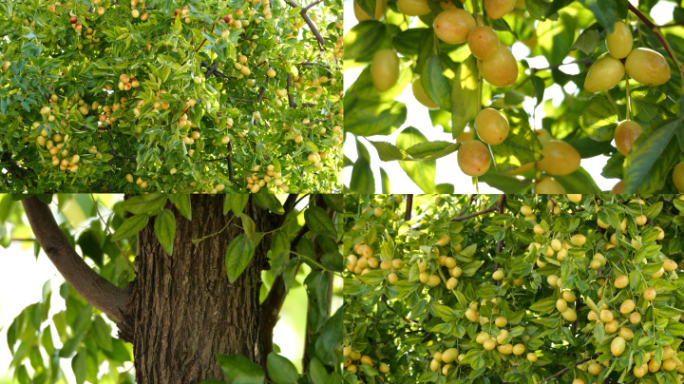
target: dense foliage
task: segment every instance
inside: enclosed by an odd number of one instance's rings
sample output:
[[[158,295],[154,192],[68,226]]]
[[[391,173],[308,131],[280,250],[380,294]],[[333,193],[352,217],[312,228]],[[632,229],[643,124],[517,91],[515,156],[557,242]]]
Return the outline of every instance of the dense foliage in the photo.
[[[167,192],[217,191],[236,192],[332,191],[339,188],[342,111],[341,43],[341,0],[330,0],[299,4],[295,1],[191,1],[90,0],[63,2],[13,1],[0,3],[0,169],[6,179],[0,190],[37,193],[62,191]]]
[[[387,193],[391,177],[382,168],[379,176],[370,169],[369,143],[383,162],[399,161],[402,169],[426,193],[453,193],[454,185],[434,185],[439,159],[458,151],[458,155],[449,157],[450,166],[457,162],[462,172],[507,193],[596,193],[600,190],[589,173],[581,166],[582,160],[599,156],[610,157],[600,175],[616,181],[615,193],[670,193],[684,190],[684,137],[681,129],[683,112],[684,10],[677,1],[671,21],[663,26],[655,25],[648,15],[658,1],[641,1],[631,4],[626,0],[464,0],[355,0],[355,16],[358,22],[345,37],[345,68],[364,68],[345,96],[345,132],[353,134],[345,143],[357,146],[358,160],[345,162],[353,174],[348,189],[373,194],[377,177],[382,178],[383,192]],[[409,87],[421,107],[428,108],[431,121],[412,128],[406,124],[408,110],[405,103],[394,100]],[[453,136],[453,141],[428,141],[424,132],[440,128]],[[544,57],[550,66],[532,69],[529,58]],[[552,88],[562,94],[544,102],[544,95]],[[380,138],[400,131],[394,144]],[[510,48],[518,42],[516,55],[529,54],[518,62]],[[467,191],[459,185],[455,192]]]
[[[231,210],[240,220],[232,221],[232,225],[240,226],[246,233],[235,238],[226,250],[226,270],[231,281],[239,277],[253,256],[257,243],[270,240],[269,251],[270,270],[263,272],[260,299],[263,303],[278,275],[284,280],[286,296],[294,289],[305,287],[307,300],[299,305],[308,308],[306,319],[307,331],[304,354],[307,361],[305,375],[300,375],[292,362],[278,353],[279,347],[266,358],[270,381],[279,384],[341,384],[340,355],[342,308],[330,314],[332,297],[341,293],[332,291],[331,279],[342,270],[343,259],[336,242],[342,236],[328,213],[342,210],[342,199],[333,195],[325,197],[329,212],[311,202],[301,210],[295,209],[289,212],[283,225],[268,237],[256,231],[254,220],[242,213],[250,198],[248,194],[233,194],[225,199],[224,215]],[[112,322],[105,320],[104,314],[85,301],[67,282],[53,290],[65,300],[66,308],[49,317],[53,288],[48,280],[43,288],[43,300],[26,307],[7,329],[7,341],[13,356],[14,379],[19,384],[64,382],[64,373],[61,369],[62,358],[69,360],[77,383],[135,383],[135,370],[131,369],[133,345],[112,336]],[[177,235],[175,217],[166,204],[170,201],[185,219],[192,220],[191,195],[141,195],[110,205],[112,199],[85,195],[40,195],[41,200],[55,203],[57,213],[67,218],[61,225],[62,230],[96,272],[119,287],[124,288],[135,278],[136,233],[141,230],[152,216],[156,216],[155,235],[166,252],[173,256],[173,240]],[[30,241],[31,232],[17,195],[0,195],[0,244],[5,248],[13,241]],[[263,384],[265,375],[260,367],[242,355],[218,355],[218,360],[228,380],[234,384]],[[260,194],[264,199],[257,199],[259,206],[274,213],[284,214],[283,205],[274,195]],[[36,240],[31,256],[40,257],[41,248]],[[325,255],[317,258],[315,246],[325,249]],[[205,239],[187,239],[195,244]],[[16,271],[25,275],[31,271]]]
[[[422,195],[405,199],[402,195],[346,195],[346,216],[344,244],[347,258],[344,329],[345,380],[350,383],[543,383],[681,383],[683,370],[684,304],[682,269],[684,198],[671,195],[638,196],[618,195],[456,195],[450,196]]]

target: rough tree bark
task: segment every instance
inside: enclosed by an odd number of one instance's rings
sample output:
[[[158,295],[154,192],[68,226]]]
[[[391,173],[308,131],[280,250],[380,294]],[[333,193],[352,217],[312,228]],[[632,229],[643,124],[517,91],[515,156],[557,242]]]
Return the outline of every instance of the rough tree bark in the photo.
[[[134,344],[136,380],[139,384],[192,384],[211,379],[225,379],[216,359],[216,354],[242,354],[265,369],[267,355],[262,352],[272,350],[272,340],[261,339],[261,309],[259,303],[262,270],[268,268],[267,254],[270,235],[265,236],[260,243],[250,264],[234,284],[229,283],[225,267],[225,252],[231,240],[242,233],[240,219],[235,218],[227,229],[196,244],[191,241],[220,232],[233,215],[222,215],[224,196],[191,195],[192,221],[185,220],[169,202],[167,208],[174,212],[177,225],[172,257],[165,253],[155,236],[153,219],[138,235],[138,254],[135,262],[138,275],[125,291],[127,301],[119,309],[109,309],[112,319],[118,320],[119,337]],[[69,283],[85,298],[82,292],[89,289],[97,292],[97,284],[109,283],[90,270],[68,243],[53,244],[61,234],[48,207],[33,197],[23,202],[37,239]],[[250,199],[244,213],[254,220],[257,232],[268,232],[282,225],[285,216],[272,214],[260,208]],[[62,263],[56,258],[66,251],[71,266],[59,268]],[[75,280],[68,278],[70,268],[81,272]],[[83,286],[84,276],[96,283],[93,287]],[[42,228],[40,224],[52,221],[55,228]]]

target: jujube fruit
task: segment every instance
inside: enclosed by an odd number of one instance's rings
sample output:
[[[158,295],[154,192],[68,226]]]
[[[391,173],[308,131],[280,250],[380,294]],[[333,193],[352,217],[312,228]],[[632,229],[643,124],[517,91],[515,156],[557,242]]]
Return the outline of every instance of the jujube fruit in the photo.
[[[492,145],[497,145],[502,143],[508,135],[509,131],[509,124],[505,117],[497,110],[490,108],[486,108],[479,112],[475,119],[474,125],[479,137],[486,143]]]
[[[586,91],[595,93],[605,91],[612,88],[620,82],[624,78],[625,72],[625,65],[620,61],[610,56],[606,56],[593,64],[590,69],[585,80],[584,87]]]
[[[606,44],[608,51],[612,57],[619,60],[627,57],[633,49],[633,36],[630,28],[621,21],[616,21],[614,25],[614,29],[613,33],[608,33],[606,37]]]
[[[476,177],[480,176],[487,172],[491,164],[491,157],[487,146],[481,142],[475,140],[471,140],[462,144],[458,151],[457,160],[459,166],[463,173],[469,176]]]
[[[639,124],[631,120],[625,120],[618,125],[615,131],[614,136],[616,144],[617,150],[625,156],[628,156],[629,153],[633,144],[641,134],[643,131]]]
[[[449,9],[438,14],[434,21],[435,32],[438,38],[443,41],[450,44],[456,44],[465,42],[469,34],[476,26],[476,22],[472,15],[466,11],[461,9]]]
[[[435,109],[439,107],[435,103],[430,100],[425,91],[422,85],[420,78],[416,78],[412,84],[412,88],[413,94],[417,101],[418,101],[425,106],[431,109]]]
[[[611,343],[611,353],[615,356],[620,356],[624,351],[626,346],[626,342],[625,339],[620,336],[617,336]]]
[[[684,192],[684,161],[676,166],[675,167],[673,173],[672,179],[675,186],[679,192]]]
[[[400,62],[396,53],[391,49],[380,49],[374,56],[371,66],[371,76],[374,85],[379,92],[384,92],[392,88],[398,82],[400,71]]]
[[[576,149],[566,142],[558,140],[551,140],[543,144],[541,153],[543,158],[537,162],[537,166],[543,171],[556,176],[562,176],[570,174],[574,172],[579,168],[581,160],[580,156]]]
[[[658,86],[663,84],[670,80],[671,76],[670,68],[665,58],[659,53],[651,49],[645,48],[635,48],[629,55],[625,63],[626,72],[636,81],[647,86]]]
[[[427,0],[397,0],[397,6],[402,13],[408,16],[422,16],[427,14],[431,12]]]
[[[518,67],[517,62],[511,51],[507,48],[501,45],[496,54],[490,59],[482,62],[481,67],[481,72],[484,79],[490,84],[501,88],[511,86],[517,81],[518,75]]]
[[[516,4],[516,0],[484,0],[484,4],[486,12],[488,17],[494,20],[501,18],[512,11]]]
[[[472,55],[481,60],[487,60],[492,58],[497,53],[500,48],[500,40],[494,29],[488,26],[478,26],[471,31],[467,39]]]
[[[563,194],[565,193],[564,189],[558,182],[553,179],[549,177],[545,177],[535,184],[534,191],[535,194]]]

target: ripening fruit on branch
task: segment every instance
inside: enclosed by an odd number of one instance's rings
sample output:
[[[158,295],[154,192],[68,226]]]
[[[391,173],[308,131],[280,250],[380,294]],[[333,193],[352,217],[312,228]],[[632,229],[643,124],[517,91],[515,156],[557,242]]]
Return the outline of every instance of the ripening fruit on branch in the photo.
[[[617,277],[614,282],[614,286],[619,289],[625,288],[629,283],[629,279],[628,276],[624,275]]]
[[[648,86],[658,86],[663,84],[670,80],[671,76],[670,68],[665,58],[659,52],[646,48],[635,48],[629,55],[625,63],[625,68],[627,72],[635,81]]]
[[[427,0],[397,0],[397,6],[402,13],[408,16],[423,16],[431,12]]]
[[[625,72],[625,65],[620,61],[610,56],[606,56],[593,64],[590,69],[585,80],[584,87],[586,91],[595,93],[605,91],[612,88],[620,82],[624,78]]]
[[[2,70],[4,71],[8,71],[9,67],[10,69],[11,63],[10,61],[6,61],[4,62],[3,62],[2,66]]]
[[[620,336],[617,336],[611,343],[611,352],[615,357],[619,356],[624,352],[626,345],[626,340]]]
[[[652,301],[654,300],[656,296],[656,292],[654,288],[650,287],[646,289],[643,294],[643,298],[647,301]]]
[[[533,363],[537,361],[538,359],[538,357],[535,353],[531,352],[527,354],[527,360]]]
[[[675,186],[679,192],[683,192],[684,194],[684,161],[676,166],[675,167],[673,173],[672,179]]]
[[[374,56],[371,66],[371,73],[373,84],[379,92],[384,92],[392,88],[397,83],[400,72],[400,62],[396,53],[391,49],[380,49]]]
[[[360,22],[371,20],[379,20],[384,14],[386,7],[386,3],[382,0],[376,0],[375,16],[376,17],[372,18],[359,6],[357,1],[354,1],[354,12],[356,19]]]
[[[469,34],[476,26],[476,22],[472,15],[466,11],[461,9],[449,9],[438,14],[434,21],[435,32],[438,38],[443,41],[450,44],[458,44],[466,41]]]
[[[486,145],[481,142],[475,140],[471,140],[462,144],[458,151],[457,158],[458,164],[463,173],[472,177],[477,177],[482,175],[487,172],[491,164],[491,158],[489,150]]]
[[[613,33],[608,33],[606,37],[606,44],[608,51],[613,58],[620,60],[626,58],[631,53],[633,46],[633,36],[630,28],[621,21],[616,21],[614,27]]]
[[[482,76],[489,84],[503,88],[513,85],[517,81],[518,75],[518,67],[517,62],[511,51],[506,47],[500,45],[500,46],[496,54],[490,59],[482,62],[481,69]]]
[[[576,171],[580,167],[581,158],[576,149],[566,142],[558,140],[551,140],[543,144],[541,153],[543,158],[537,162],[537,166],[542,170],[552,175],[561,176],[567,175]]]
[[[617,150],[625,156],[628,156],[629,153],[633,144],[641,134],[643,131],[640,125],[632,120],[625,120],[618,125],[614,134]]]
[[[492,145],[497,145],[502,143],[508,135],[509,131],[509,124],[505,117],[497,110],[491,108],[487,108],[480,111],[476,117],[474,122],[475,128],[480,138],[486,143]]]
[[[494,20],[500,19],[501,18],[512,11],[516,4],[516,0],[484,0],[484,4],[486,11],[488,17]]]
[[[488,26],[478,26],[471,31],[467,39],[472,55],[481,60],[489,60],[497,53],[500,48],[500,40],[494,29]]]
[[[564,188],[555,180],[549,177],[543,177],[540,181],[536,183],[534,189],[534,193],[539,194],[564,194],[565,192]]]
[[[412,88],[413,94],[417,101],[418,101],[425,106],[431,109],[435,109],[439,107],[433,102],[429,98],[423,88],[420,78],[416,78],[412,84]]]
[[[567,194],[568,199],[572,202],[577,204],[581,202],[582,196],[581,194]]]

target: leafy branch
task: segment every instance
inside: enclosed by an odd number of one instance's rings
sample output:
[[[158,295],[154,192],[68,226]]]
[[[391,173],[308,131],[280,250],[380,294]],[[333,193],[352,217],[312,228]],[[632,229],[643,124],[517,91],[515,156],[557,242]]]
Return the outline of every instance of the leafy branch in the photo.
[[[556,378],[561,376],[566,373],[569,369],[570,368],[566,367],[565,368],[561,370],[555,374],[541,380],[540,383],[542,383]],[[601,353],[598,353],[590,357],[576,362],[575,365],[578,365],[583,363],[594,359],[601,355]]]
[[[321,2],[321,0],[317,0],[310,4],[306,7],[301,9],[300,14],[313,33],[318,43],[319,47],[321,51],[325,50],[324,47],[325,42],[322,36],[318,30],[316,26],[307,14],[307,11],[317,4]],[[286,0],[287,4],[294,8],[301,8],[301,6],[292,0]]]

